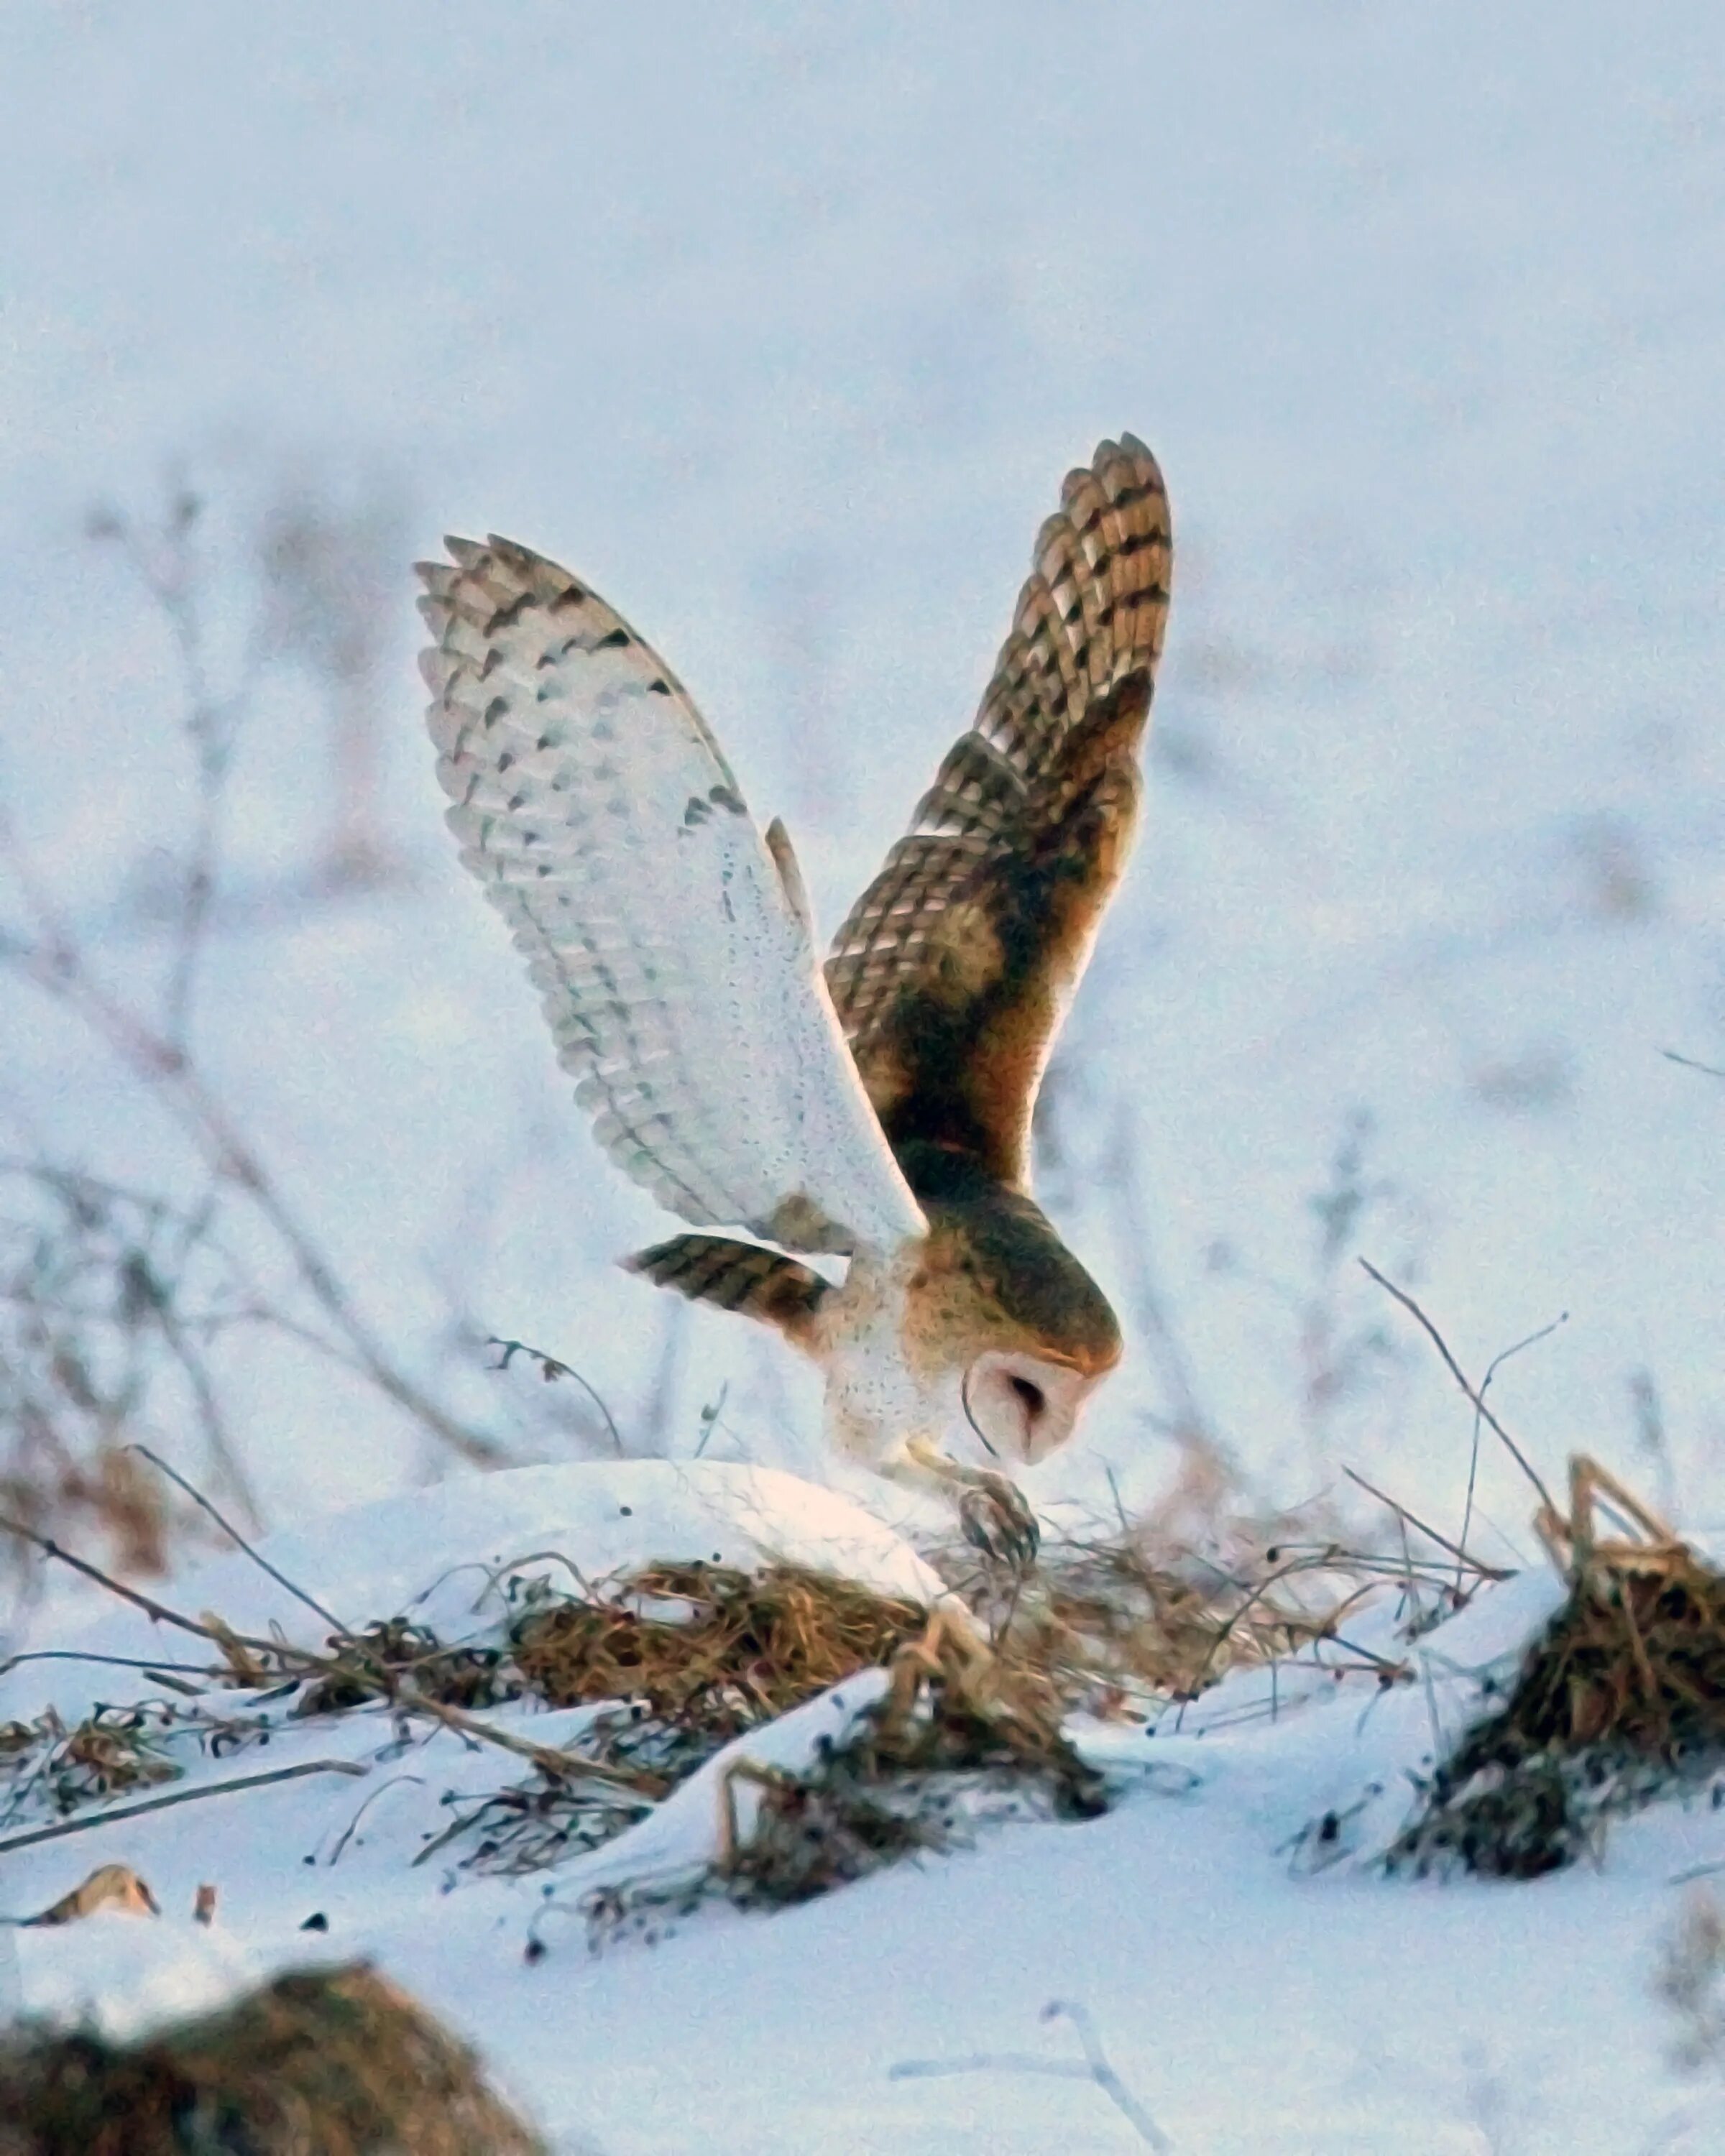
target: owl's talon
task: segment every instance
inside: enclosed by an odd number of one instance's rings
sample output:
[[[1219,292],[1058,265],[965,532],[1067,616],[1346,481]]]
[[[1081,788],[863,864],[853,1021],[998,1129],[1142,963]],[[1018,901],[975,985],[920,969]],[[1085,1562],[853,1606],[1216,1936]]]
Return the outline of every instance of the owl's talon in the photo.
[[[957,1507],[961,1527],[967,1542],[988,1558],[1022,1573],[1034,1567],[1040,1548],[1040,1527],[1035,1515],[1020,1491],[1005,1476],[985,1471],[965,1489]]]

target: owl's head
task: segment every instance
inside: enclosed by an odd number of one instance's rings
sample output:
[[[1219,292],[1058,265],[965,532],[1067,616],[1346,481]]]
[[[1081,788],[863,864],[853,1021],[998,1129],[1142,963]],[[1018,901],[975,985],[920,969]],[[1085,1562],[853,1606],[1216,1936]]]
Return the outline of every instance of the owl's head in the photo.
[[[1086,1399],[1106,1373],[1105,1370],[1086,1370],[1070,1362],[1021,1349],[989,1349],[979,1353],[970,1364],[963,1380],[963,1404],[972,1426],[990,1451],[1004,1460],[1033,1464],[1062,1445],[1071,1437]]]
[[[1001,1186],[961,1158],[916,1158],[915,1185],[932,1227],[911,1290],[922,1350],[942,1368],[947,1385],[957,1373],[964,1416],[984,1445],[1004,1462],[1034,1463],[1070,1440],[1087,1397],[1120,1360],[1122,1344],[1118,1323],[1107,1300],[1027,1194]]]

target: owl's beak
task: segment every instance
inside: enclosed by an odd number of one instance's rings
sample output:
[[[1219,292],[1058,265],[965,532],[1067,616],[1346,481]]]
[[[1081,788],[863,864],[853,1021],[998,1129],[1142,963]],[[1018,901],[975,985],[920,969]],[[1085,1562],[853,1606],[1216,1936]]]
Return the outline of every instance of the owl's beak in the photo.
[[[1030,1465],[1066,1442],[1074,1432],[1081,1405],[1097,1378],[1068,1364],[1024,1352],[986,1351],[971,1363],[963,1384],[963,1401],[969,1422],[988,1450],[995,1457]]]

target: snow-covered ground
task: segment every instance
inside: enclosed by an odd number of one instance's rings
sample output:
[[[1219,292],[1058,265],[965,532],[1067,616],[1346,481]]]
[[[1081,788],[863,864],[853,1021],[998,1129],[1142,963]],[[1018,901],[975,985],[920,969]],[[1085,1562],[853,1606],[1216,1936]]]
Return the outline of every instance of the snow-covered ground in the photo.
[[[11,9],[0,64],[0,803],[109,980],[151,1004],[168,947],[139,898],[187,844],[194,789],[173,638],[90,511],[148,516],[182,480],[208,503],[199,538],[215,693],[240,677],[261,519],[307,500],[362,534],[381,834],[405,869],[375,891],[310,888],[341,777],[315,640],[279,639],[241,736],[195,1044],[200,1060],[399,1360],[530,1456],[545,1387],[441,1347],[450,1304],[577,1364],[638,1452],[770,1463],[825,1480],[809,1381],[728,1320],[679,1317],[610,1260],[665,1229],[581,1129],[502,937],[453,861],[421,728],[407,559],[445,529],[511,531],[586,574],[663,649],[722,736],[758,815],[784,814],[829,924],[873,868],[980,689],[1060,474],[1123,426],[1158,449],[1175,506],[1176,592],[1144,842],[1067,1034],[1044,1194],[1126,1314],[1133,1350],[1070,1452],[1029,1478],[1042,1508],[1155,1502],[1179,1465],[1168,1423],[1201,1418],[1238,1467],[1242,1507],[1345,1498],[1350,1465],[1453,1532],[1471,1420],[1433,1357],[1353,1260],[1411,1280],[1470,1368],[1568,1312],[1494,1381],[1493,1399],[1549,1475],[1585,1445],[1693,1527],[1723,1521],[1720,1084],[1659,1052],[1721,1064],[1721,375],[1725,373],[1725,62],[1713,8],[1142,5],[980,10],[309,5],[265,21],[206,0]],[[1085,2088],[1030,2077],[887,2082],[894,2060],[1060,2043],[1034,2017],[1056,1994],[1088,2006],[1119,2069],[1183,2149],[1640,2150],[1688,2097],[1665,2087],[1648,1975],[1683,1864],[1725,1856],[1712,1822],[1653,1820],[1620,1834],[1602,1872],[1492,1891],[1290,1876],[1277,1851],[1325,1774],[1353,1771],[1352,1711],[1240,1735],[1191,1799],[1148,1789],[1092,1826],[1030,1826],[773,1920],[716,1920],[660,1948],[519,1967],[502,1888],[405,1901],[356,1864],[350,1933],[481,2039],[546,2118],[610,2149],[1130,2147],[1129,2128]],[[270,1519],[301,1523],[425,1474],[421,1435],[374,1391],[253,1327],[223,1336],[216,1359],[233,1434]],[[1,978],[0,1149],[170,1192],[192,1184],[183,1143],[62,1011]],[[1481,1553],[1534,1559],[1526,1488],[1495,1448],[1482,1460]],[[141,1826],[139,1866],[181,1911],[213,1813]],[[270,1800],[294,1830],[348,1794],[300,1783]],[[7,1909],[53,1882],[40,1851],[0,1871]],[[200,1473],[190,1419],[166,1414],[152,1441]],[[259,1872],[260,1943],[300,1905]],[[353,1591],[382,1591],[381,1552],[347,1544]],[[1358,1172],[1331,1173],[1358,1112],[1372,1117]]]
[[[222,1752],[173,1739],[182,1790],[332,1758],[367,1770],[364,1779],[327,1773],[200,1800],[8,1855],[8,1913],[44,1907],[99,1861],[125,1861],[149,1882],[165,1912],[18,1933],[9,1988],[24,2010],[63,2020],[92,2013],[115,2033],[209,2005],[306,1953],[373,1956],[466,2030],[564,2147],[634,2156],[701,2147],[763,2152],[1127,2150],[1142,2141],[1096,2088],[999,2069],[931,2078],[893,2069],[1002,2052],[1072,2061],[1075,2040],[1038,2017],[1057,1998],[1088,2015],[1117,2073],[1175,2148],[1214,2156],[1703,2149],[1725,2148],[1720,2092],[1682,2084],[1666,2063],[1675,2029],[1651,1994],[1661,1917],[1669,1929],[1674,1876],[1720,1854],[1717,1810],[1666,1807],[1617,1830],[1607,1865],[1517,1887],[1385,1881],[1374,1862],[1411,1813],[1414,1776],[1481,1712],[1482,1679],[1502,1678],[1561,1596],[1554,1577],[1534,1572],[1485,1592],[1451,1621],[1398,1646],[1390,1604],[1355,1613],[1351,1643],[1411,1656],[1418,1677],[1384,1690],[1357,1652],[1233,1676],[1154,1730],[1076,1723],[1078,1747],[1113,1783],[1117,1807],[1098,1821],[985,1827],[974,1848],[922,1859],[770,1917],[710,1905],[589,1942],[582,1897],[614,1882],[675,1883],[715,1856],[726,1771],[740,1758],[799,1768],[880,1691],[870,1672],[732,1745],[618,1839],[547,1872],[504,1879],[463,1869],[474,1835],[420,1866],[413,1859],[450,1824],[449,1794],[478,1795],[521,1778],[498,1752],[375,1708],[298,1721],[284,1702],[214,1692],[212,1712],[270,1721],[269,1742]],[[938,1591],[908,1548],[839,1499],[783,1476],[734,1466],[646,1463],[521,1470],[489,1479],[460,1505],[447,1490],[377,1504],[265,1545],[276,1566],[349,1620],[407,1606],[447,1642],[493,1635],[499,1608],[485,1574],[553,1549],[589,1580],[634,1558],[833,1560],[891,1594]],[[238,1556],[186,1584],[187,1605],[318,1646],[322,1627]],[[0,1683],[0,1721],[153,1695],[132,1671],[31,1664]],[[74,1642],[110,1656],[171,1652],[168,1635],[122,1611]],[[505,1708],[483,1719],[544,1743],[568,1743],[595,1710]],[[6,1837],[56,1814],[39,1796],[8,1805]],[[218,1889],[216,1924],[192,1923],[201,1884]]]

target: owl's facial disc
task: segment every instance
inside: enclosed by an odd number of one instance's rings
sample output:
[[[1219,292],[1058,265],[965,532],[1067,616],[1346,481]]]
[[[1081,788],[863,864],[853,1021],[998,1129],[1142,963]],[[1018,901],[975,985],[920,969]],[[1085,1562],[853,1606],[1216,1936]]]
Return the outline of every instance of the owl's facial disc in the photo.
[[[964,1404],[973,1426],[988,1450],[1003,1460],[1031,1464],[1065,1442],[1072,1434],[1081,1404],[1095,1380],[1071,1368],[1025,1352],[988,1351],[978,1356],[968,1368],[963,1384]]]

